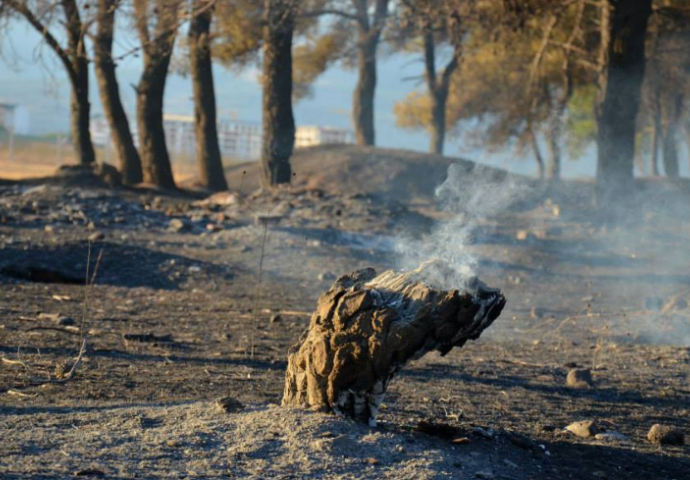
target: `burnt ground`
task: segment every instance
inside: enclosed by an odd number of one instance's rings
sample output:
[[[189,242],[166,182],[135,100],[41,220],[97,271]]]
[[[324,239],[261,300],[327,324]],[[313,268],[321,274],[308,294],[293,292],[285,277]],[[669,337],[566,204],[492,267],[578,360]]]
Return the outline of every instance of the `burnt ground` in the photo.
[[[391,385],[376,430],[329,416],[278,410],[288,349],[306,327],[317,298],[339,274],[369,265],[381,270],[400,266],[396,245],[402,237],[422,239],[448,216],[429,203],[411,206],[364,194],[348,195],[310,188],[251,195],[220,194],[202,202],[186,195],[168,196],[147,191],[88,188],[36,181],[0,185],[0,468],[2,478],[64,478],[80,473],[119,478],[326,478],[683,479],[690,470],[690,446],[655,446],[645,439],[652,424],[674,425],[690,435],[690,242],[690,203],[680,187],[654,203],[638,204],[622,221],[604,221],[592,210],[588,185],[555,185],[475,223],[467,249],[478,258],[478,273],[487,284],[501,288],[509,299],[504,313],[481,339],[443,357],[432,354],[409,365]],[[630,440],[617,444],[573,436],[563,428],[574,421],[595,419],[603,430],[620,432]],[[594,384],[588,388],[566,387],[566,374],[573,367],[591,368]],[[73,361],[86,334],[88,349],[73,378],[59,383],[60,366]],[[230,395],[248,407],[238,413],[220,413],[212,401]],[[86,264],[95,281],[85,288]]]

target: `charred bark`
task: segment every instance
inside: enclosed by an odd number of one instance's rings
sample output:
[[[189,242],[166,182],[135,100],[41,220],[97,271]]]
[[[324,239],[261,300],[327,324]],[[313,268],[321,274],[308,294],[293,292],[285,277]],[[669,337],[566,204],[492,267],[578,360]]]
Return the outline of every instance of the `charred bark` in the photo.
[[[206,188],[216,191],[227,190],[227,184],[223,170],[222,161],[218,138],[215,94],[210,43],[210,32],[213,10],[210,8],[194,16],[190,19],[189,36],[190,63],[195,105],[195,126],[197,157],[200,183]],[[202,8],[203,2],[195,2]]]
[[[263,76],[263,131],[262,162],[263,184],[267,187],[290,183],[292,173],[289,161],[294,147],[295,126],[292,105],[292,45],[295,14],[293,2],[289,0],[265,0],[265,10]]]
[[[134,1],[137,27],[142,46],[144,65],[139,84],[136,88],[137,98],[137,119],[139,138],[139,146],[144,182],[149,183],[161,188],[176,189],[166,142],[163,120],[163,109],[165,86],[176,34],[177,10],[178,5],[174,2],[163,4],[156,4],[157,8],[150,10],[148,0]],[[150,35],[148,25],[151,14],[157,15],[155,31]]]
[[[123,183],[131,185],[142,182],[143,178],[141,161],[133,139],[127,116],[122,105],[116,73],[116,65],[112,55],[113,36],[115,25],[115,18],[118,0],[99,0],[98,7],[98,26],[94,42],[94,60],[95,70],[100,92],[101,101],[106,119],[109,125],[112,141],[119,160]]]
[[[606,0],[603,9],[609,17],[602,17],[602,71],[600,77],[600,98],[597,115],[598,130],[597,139],[598,154],[597,175],[597,191],[599,203],[606,204],[610,200],[620,196],[625,192],[633,181],[634,163],[635,124],[640,102],[641,90],[645,67],[645,40],[648,21],[652,11],[651,6],[653,0]]]
[[[476,279],[471,280],[461,289],[446,290],[434,288],[429,280],[439,273],[446,276],[446,267],[436,262],[424,264],[415,271],[400,273],[389,271],[377,276],[373,269],[360,270],[339,278],[327,293],[321,296],[307,332],[289,352],[282,405],[293,407],[305,407],[340,413],[375,424],[378,410],[390,381],[408,362],[434,350],[444,355],[454,347],[461,347],[469,340],[475,340],[498,317],[506,301],[500,291],[488,288]]]

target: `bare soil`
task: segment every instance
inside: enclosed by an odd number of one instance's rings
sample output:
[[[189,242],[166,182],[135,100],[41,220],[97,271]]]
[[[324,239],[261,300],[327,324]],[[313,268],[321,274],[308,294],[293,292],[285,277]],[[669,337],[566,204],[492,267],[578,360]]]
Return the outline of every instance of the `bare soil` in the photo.
[[[407,235],[422,239],[449,215],[437,209],[426,192],[414,201],[347,190],[356,178],[337,190],[334,179],[323,190],[304,185],[270,194],[217,196],[205,203],[188,194],[167,195],[145,190],[79,188],[56,181],[2,182],[0,193],[0,478],[67,478],[78,473],[118,478],[331,478],[684,479],[690,469],[690,447],[650,445],[645,436],[653,424],[673,425],[690,434],[690,208],[685,185],[659,184],[653,190],[666,192],[662,198],[635,204],[623,222],[604,221],[592,208],[589,184],[563,184],[537,189],[524,201],[479,222],[469,249],[479,258],[478,273],[487,284],[501,289],[509,300],[503,314],[480,339],[443,357],[432,354],[407,366],[389,388],[375,429],[333,416],[279,408],[288,349],[305,329],[317,298],[339,275],[368,265],[379,271],[400,266],[395,242]],[[595,420],[603,430],[623,433],[630,441],[614,444],[565,432],[566,425],[579,420]],[[593,385],[585,388],[566,387],[567,372],[575,367],[592,369]],[[73,378],[60,383],[58,372],[73,363],[84,335],[89,347]],[[213,402],[229,395],[246,406],[237,412],[224,413]],[[95,284],[84,287],[87,265]]]

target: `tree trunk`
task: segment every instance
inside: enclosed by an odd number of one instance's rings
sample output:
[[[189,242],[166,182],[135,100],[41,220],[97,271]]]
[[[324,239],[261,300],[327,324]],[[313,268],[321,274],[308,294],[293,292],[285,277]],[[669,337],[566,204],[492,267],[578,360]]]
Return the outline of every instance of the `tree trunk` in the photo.
[[[95,153],[90,134],[90,107],[89,96],[88,65],[85,58],[84,61],[77,60],[75,65],[76,81],[73,81],[71,97],[71,115],[70,119],[72,140],[76,158],[77,157],[81,165],[92,165],[95,161]]]
[[[679,178],[679,162],[677,148],[676,129],[676,123],[673,123],[666,126],[663,137],[663,159],[666,176],[670,178]]]
[[[548,143],[547,141],[548,153],[545,175],[547,179],[552,180],[560,179],[561,175],[561,171],[562,155],[560,143],[561,138],[560,117],[552,119],[552,121],[548,133]]]
[[[678,178],[679,174],[679,163],[677,147],[677,141],[678,125],[682,116],[684,99],[682,92],[677,91],[675,92],[669,92],[669,97],[666,111],[664,126],[662,131],[663,137],[663,144],[662,142],[664,167],[666,176],[670,178]]]
[[[436,48],[432,29],[429,25],[424,28],[423,40],[424,44],[425,76],[431,104],[430,145],[430,153],[438,154],[442,155],[443,153],[446,130],[446,108],[450,78],[457,65],[457,55],[454,54],[452,59],[445,69],[439,81],[436,71],[436,58],[435,54]]]
[[[431,98],[431,110],[432,116],[430,146],[430,152],[436,154],[442,155],[444,151],[444,147],[446,131],[446,108],[448,92],[443,88],[439,88],[430,92]]]
[[[341,413],[376,425],[376,416],[390,381],[408,362],[434,350],[445,356],[453,347],[461,347],[469,340],[477,339],[500,314],[505,304],[505,297],[497,290],[491,289],[476,280],[470,285],[447,291],[430,286],[437,273],[447,274],[440,262],[429,262],[414,271],[403,273],[389,271],[377,276],[372,268],[357,271],[339,278],[327,293],[320,297],[306,334],[289,350],[284,393],[282,405],[293,407],[305,407]]]
[[[294,27],[294,8],[289,0],[265,0],[264,52],[263,65],[263,131],[262,162],[263,184],[267,187],[290,183],[292,173],[289,161],[294,147],[295,127],[292,106],[292,43]]]
[[[605,205],[610,200],[620,196],[628,190],[633,180],[634,166],[635,123],[639,108],[645,65],[645,43],[647,24],[652,11],[651,6],[653,0],[606,0],[603,8],[611,8],[610,22],[603,22],[602,29],[608,24],[608,39],[605,31],[602,36],[606,40],[606,58],[600,81],[601,96],[597,119],[598,127],[597,141],[598,153],[597,176],[597,196],[599,201]]]
[[[169,4],[156,3],[156,8],[152,10],[146,0],[134,1],[137,27],[142,45],[144,65],[142,75],[137,90],[137,119],[139,138],[139,146],[144,182],[149,183],[161,188],[176,189],[166,142],[163,119],[164,95],[167,75],[175,40],[178,4],[174,1]],[[149,32],[150,15],[156,15],[156,27],[153,32]]]
[[[353,96],[353,120],[357,145],[375,145],[375,92],[377,81],[377,47],[388,11],[389,0],[375,0],[373,17],[371,21],[369,15],[369,2],[365,0],[352,0],[357,18],[357,46],[358,80]]]
[[[650,162],[651,164],[651,174],[655,177],[659,177],[658,158],[662,127],[661,111],[658,91],[656,94],[656,100],[654,108],[654,124],[652,138],[652,149]]]
[[[130,185],[140,183],[143,179],[141,161],[134,143],[127,116],[122,105],[116,74],[116,65],[112,57],[113,34],[115,25],[115,16],[118,0],[99,0],[98,7],[98,27],[96,36],[94,40],[94,64],[100,92],[101,101],[106,119],[109,125],[112,140],[121,168],[123,183]]]
[[[358,48],[357,56],[358,60],[358,79],[353,98],[353,119],[357,144],[371,146],[375,145],[375,107],[374,102],[377,79],[377,75],[376,54],[378,39],[372,39],[362,40],[363,37],[367,37],[368,33],[360,30],[360,44]]]
[[[540,149],[538,144],[538,140],[530,123],[529,129],[530,141],[534,155],[534,157],[538,167],[538,176],[542,181],[545,177],[545,167],[543,157]]]
[[[144,182],[163,188],[172,189],[176,188],[166,143],[163,119],[163,103],[165,84],[170,57],[148,61],[145,67],[139,84],[137,88],[137,118],[139,138],[139,146],[142,164]]]
[[[210,29],[212,18],[212,9],[208,9],[190,19],[189,34],[190,64],[195,104],[195,126],[197,159],[200,183],[206,188],[216,191],[227,190],[227,184],[223,170],[222,161],[218,138],[215,94],[210,43]],[[199,8],[203,8],[204,2],[194,2]]]
[[[16,0],[3,0],[3,4],[24,17],[56,54],[66,69],[71,85],[70,121],[71,133],[75,154],[80,164],[85,165],[92,165],[95,161],[95,154],[89,130],[90,118],[88,58],[82,33],[83,28],[76,0],[64,0],[60,2],[65,18],[64,25],[68,48],[63,48],[40,18],[32,10],[27,2]]]
[[[76,157],[81,165],[92,165],[95,161],[95,153],[90,134],[90,111],[88,59],[84,40],[82,34],[83,25],[79,13],[79,8],[75,0],[64,0],[61,2],[66,18],[65,26],[69,48],[68,53],[72,67],[72,73],[70,77],[72,85],[71,100],[71,133]]]

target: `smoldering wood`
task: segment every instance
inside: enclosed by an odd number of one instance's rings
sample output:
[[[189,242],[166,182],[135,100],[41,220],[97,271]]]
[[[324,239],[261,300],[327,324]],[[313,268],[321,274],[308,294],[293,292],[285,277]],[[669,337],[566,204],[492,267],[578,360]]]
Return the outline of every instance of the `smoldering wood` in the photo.
[[[453,347],[462,347],[467,341],[476,339],[500,314],[506,301],[499,290],[490,288],[475,278],[456,289],[446,290],[432,286],[432,278],[450,277],[448,267],[438,262],[427,262],[414,271],[404,272],[387,271],[379,275],[371,268],[356,271],[339,278],[319,300],[308,329],[297,344],[290,349],[282,405],[290,407],[303,407],[339,413],[375,424],[378,410],[390,381],[408,362],[434,350],[446,355]]]

